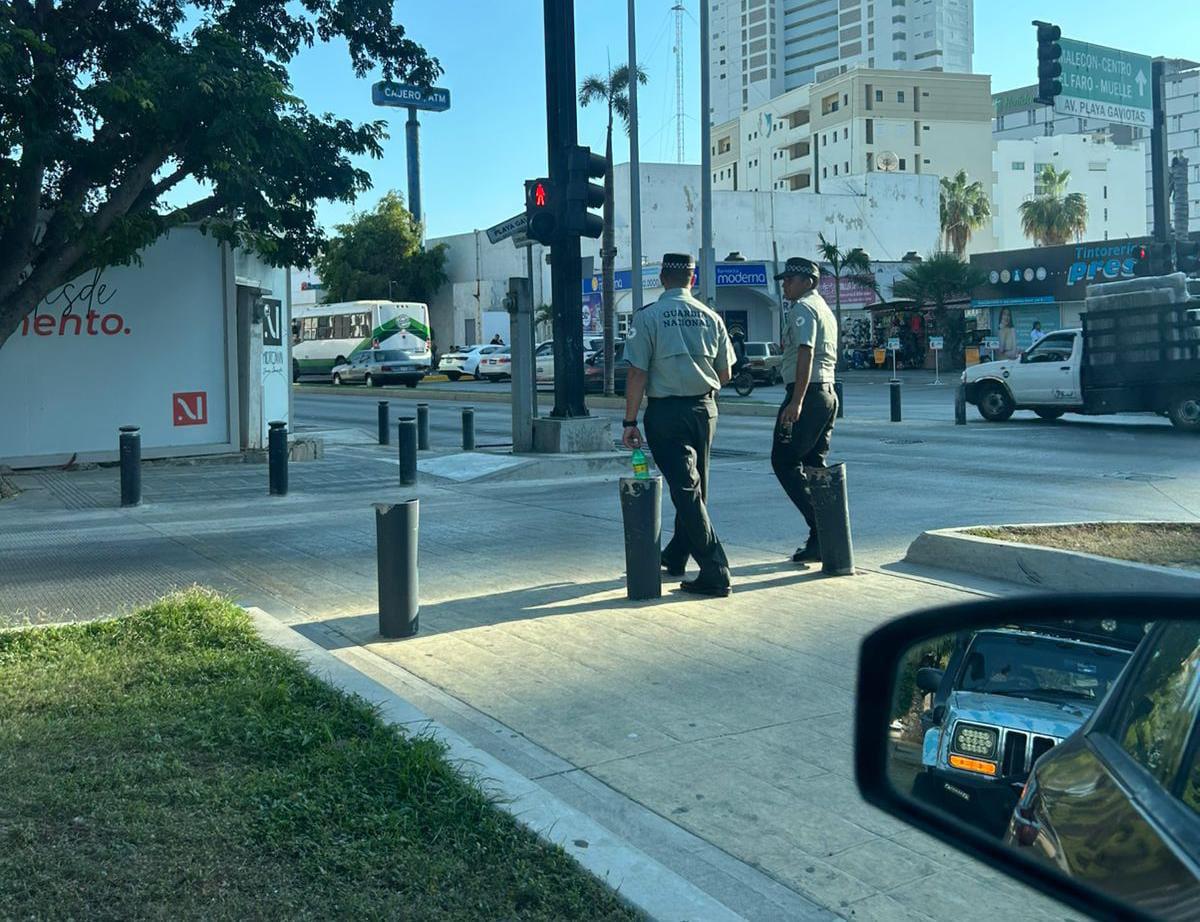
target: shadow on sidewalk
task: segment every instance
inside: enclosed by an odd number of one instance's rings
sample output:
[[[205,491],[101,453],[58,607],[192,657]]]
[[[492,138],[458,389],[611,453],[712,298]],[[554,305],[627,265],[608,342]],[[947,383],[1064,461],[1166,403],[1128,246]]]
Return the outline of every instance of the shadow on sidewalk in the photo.
[[[678,589],[678,580],[664,576],[662,598],[636,601],[624,598],[624,578],[581,583],[558,582],[481,595],[448,599],[420,605],[418,637],[426,637],[538,618],[633,609],[653,609],[662,605],[707,604],[716,612],[722,606],[736,605],[738,599],[752,592],[790,587],[826,578],[818,567],[802,567],[786,561],[733,567],[734,593],[726,599],[687,594]],[[344,615],[293,625],[298,632],[332,650],[379,641],[378,611]],[[346,642],[330,644],[329,630],[344,638]]]

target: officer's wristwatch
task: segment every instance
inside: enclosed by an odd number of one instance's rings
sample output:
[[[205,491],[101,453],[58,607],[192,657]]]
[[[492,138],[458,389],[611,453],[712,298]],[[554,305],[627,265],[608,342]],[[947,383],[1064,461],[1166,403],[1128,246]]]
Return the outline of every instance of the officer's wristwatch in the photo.
[[[632,420],[623,420],[622,424],[624,428],[635,428],[638,426],[638,422],[636,418]]]

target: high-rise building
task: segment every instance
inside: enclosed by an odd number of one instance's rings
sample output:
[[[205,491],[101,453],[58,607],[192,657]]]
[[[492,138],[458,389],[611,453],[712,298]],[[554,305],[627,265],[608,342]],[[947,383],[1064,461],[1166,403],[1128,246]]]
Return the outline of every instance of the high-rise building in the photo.
[[[1145,151],[1144,199],[1147,232],[1153,229],[1152,170],[1148,129],[1058,113],[1036,102],[1036,85],[993,94],[993,135],[996,140],[1024,139],[1062,135],[1091,135],[1102,133],[1119,145],[1140,145]],[[1200,231],[1200,63],[1183,60],[1167,61],[1165,92],[1168,164],[1179,155],[1188,159],[1186,195],[1190,206],[1189,229],[1193,232]]]
[[[973,0],[700,0],[711,3],[710,38],[711,124],[723,123],[786,92],[841,73],[854,66],[894,70],[924,70],[971,73],[973,46]]]

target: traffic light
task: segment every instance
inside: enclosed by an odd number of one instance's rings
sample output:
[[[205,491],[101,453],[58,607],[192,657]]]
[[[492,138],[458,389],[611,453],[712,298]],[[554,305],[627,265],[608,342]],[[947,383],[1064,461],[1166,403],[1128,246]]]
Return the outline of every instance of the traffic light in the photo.
[[[540,178],[525,181],[526,214],[526,233],[528,237],[544,245],[552,245],[560,230],[558,213],[560,204],[557,200],[554,187],[548,178]]]
[[[568,150],[568,178],[564,224],[567,231],[591,238],[599,238],[603,231],[603,217],[592,213],[588,209],[601,207],[605,200],[604,188],[590,182],[591,178],[604,178],[607,164],[603,156],[593,153],[585,146],[574,146]]]
[[[1176,244],[1176,267],[1177,271],[1183,272],[1190,276],[1200,275],[1200,240],[1179,240]]]
[[[1060,26],[1036,20],[1032,23],[1037,27],[1038,55],[1038,89],[1037,102],[1053,106],[1055,98],[1062,93],[1062,85],[1060,79],[1063,71],[1061,62],[1062,48],[1059,42],[1062,34]]]
[[[1136,245],[1131,249],[1130,256],[1134,261],[1133,274],[1137,277],[1147,277],[1165,275],[1173,271],[1173,262],[1170,244],[1153,243],[1148,245]]]

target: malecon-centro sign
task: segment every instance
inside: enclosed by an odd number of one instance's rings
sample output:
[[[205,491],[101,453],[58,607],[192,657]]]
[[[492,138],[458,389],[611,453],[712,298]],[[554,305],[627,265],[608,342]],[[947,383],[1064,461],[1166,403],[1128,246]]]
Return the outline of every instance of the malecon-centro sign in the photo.
[[[1055,111],[1070,116],[1096,119],[1143,127],[1152,127],[1152,66],[1150,57],[1116,49],[1063,38],[1059,41],[1062,49],[1062,92],[1055,100]]]

